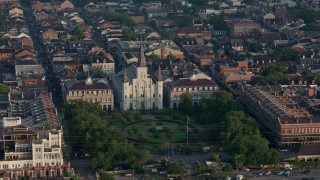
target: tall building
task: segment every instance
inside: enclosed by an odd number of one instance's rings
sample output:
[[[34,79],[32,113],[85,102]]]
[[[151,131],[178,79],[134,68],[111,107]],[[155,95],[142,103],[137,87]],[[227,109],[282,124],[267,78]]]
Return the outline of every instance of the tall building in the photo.
[[[114,85],[115,94],[118,102],[116,105],[122,110],[138,110],[159,109],[163,109],[163,82],[162,77],[159,70],[158,76],[152,76],[148,72],[148,68],[146,64],[145,56],[144,51],[144,47],[141,43],[140,52],[140,58],[138,64],[134,63],[124,67],[124,69],[115,76],[113,81]]]
[[[3,158],[0,162],[0,173],[4,173],[11,179],[20,179],[27,176],[32,179],[38,177],[58,177],[62,176],[63,170],[65,169],[62,150],[63,141],[62,140],[63,134],[62,130],[53,130],[44,132],[43,130],[37,130],[21,124],[16,126],[8,126],[3,129],[3,138],[4,140],[3,145],[5,150]]]

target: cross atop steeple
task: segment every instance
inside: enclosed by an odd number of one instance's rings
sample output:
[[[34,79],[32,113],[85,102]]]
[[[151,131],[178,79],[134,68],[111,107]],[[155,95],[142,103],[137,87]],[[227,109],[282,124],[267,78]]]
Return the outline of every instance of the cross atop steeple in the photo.
[[[139,66],[142,67],[146,67],[146,63],[144,51],[144,45],[142,41],[141,40],[140,51],[140,59]]]

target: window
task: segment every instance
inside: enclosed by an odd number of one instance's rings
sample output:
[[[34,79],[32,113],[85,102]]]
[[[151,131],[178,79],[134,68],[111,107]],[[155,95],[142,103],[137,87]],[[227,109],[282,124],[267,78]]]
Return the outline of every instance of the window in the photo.
[[[84,91],[84,95],[87,95],[87,91]]]
[[[153,94],[153,98],[155,98],[155,94]]]
[[[69,96],[72,96],[72,92],[69,92]]]
[[[106,91],[103,91],[104,96],[106,93]]]

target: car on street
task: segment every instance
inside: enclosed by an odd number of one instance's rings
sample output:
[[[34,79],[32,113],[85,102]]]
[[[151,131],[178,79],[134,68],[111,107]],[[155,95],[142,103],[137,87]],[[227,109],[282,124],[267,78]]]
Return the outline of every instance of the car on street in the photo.
[[[283,174],[285,174],[285,176],[289,177],[291,173],[290,171],[287,171]]]
[[[233,179],[229,176],[227,176],[225,180],[230,180]]]
[[[278,175],[283,175],[285,173],[282,171],[277,172]]]
[[[273,173],[270,171],[266,171],[268,172],[264,172],[264,175],[269,175]]]
[[[246,171],[247,171],[248,173],[249,169],[250,168],[244,168],[241,170]]]
[[[132,174],[125,174],[124,177],[132,177],[134,175]]]
[[[261,176],[265,174],[263,172],[259,172],[258,175]]]
[[[312,171],[310,169],[306,169],[304,172],[304,174],[308,174]]]

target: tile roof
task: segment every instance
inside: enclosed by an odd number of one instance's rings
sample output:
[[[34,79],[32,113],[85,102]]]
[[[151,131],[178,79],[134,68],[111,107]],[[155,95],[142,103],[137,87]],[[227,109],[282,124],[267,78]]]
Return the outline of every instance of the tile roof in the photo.
[[[180,78],[180,79],[175,81],[170,84],[170,86],[175,87],[200,87],[198,86],[204,87],[202,86],[208,87],[217,86],[214,82],[207,79],[197,79],[193,80],[184,78]]]
[[[319,155],[320,149],[320,144],[302,144],[299,153],[298,151],[298,155]]]
[[[76,83],[71,86],[70,86],[69,90],[82,90],[97,89],[109,89],[109,88],[106,84],[99,82],[95,82],[91,85],[86,85],[85,82],[78,82]]]

